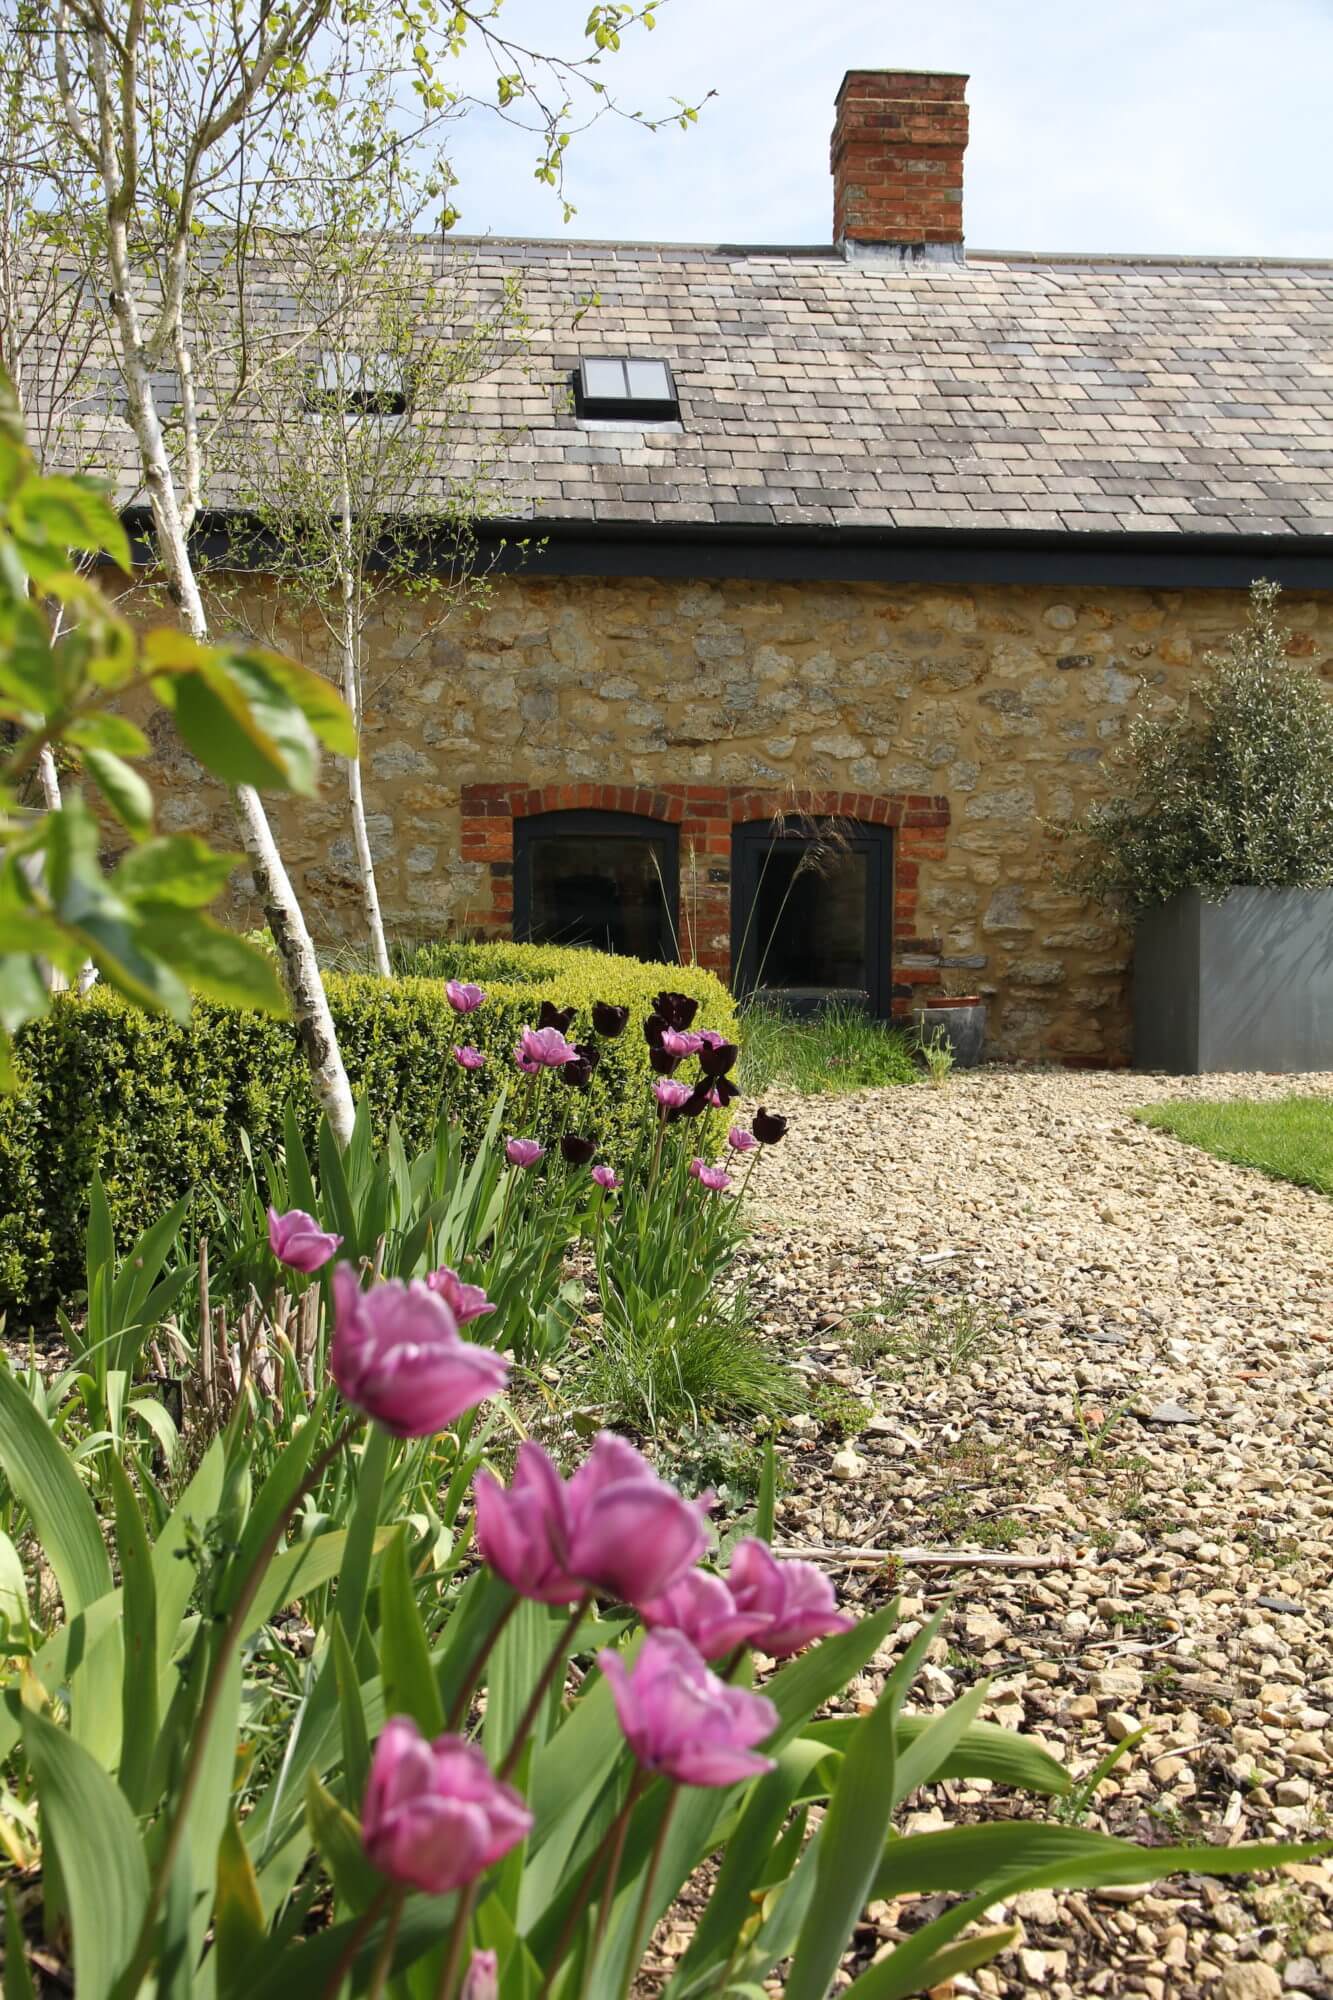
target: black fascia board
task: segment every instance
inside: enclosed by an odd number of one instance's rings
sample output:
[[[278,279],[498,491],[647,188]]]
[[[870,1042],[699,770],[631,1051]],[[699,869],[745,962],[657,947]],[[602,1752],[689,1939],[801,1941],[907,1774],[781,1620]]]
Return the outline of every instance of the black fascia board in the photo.
[[[492,574],[759,581],[1049,585],[1071,588],[1109,587],[1246,589],[1257,577],[1270,578],[1289,590],[1333,591],[1333,537],[1197,533],[886,529],[795,525],[671,524],[644,522],[563,522],[539,518],[479,523],[477,565]],[[266,536],[254,518],[238,511],[210,510],[200,516],[191,537],[208,564],[265,570]],[[147,561],[150,546],[148,510],[135,507],[124,515],[137,561]],[[439,538],[422,532],[415,555],[422,573],[446,566],[448,551]]]

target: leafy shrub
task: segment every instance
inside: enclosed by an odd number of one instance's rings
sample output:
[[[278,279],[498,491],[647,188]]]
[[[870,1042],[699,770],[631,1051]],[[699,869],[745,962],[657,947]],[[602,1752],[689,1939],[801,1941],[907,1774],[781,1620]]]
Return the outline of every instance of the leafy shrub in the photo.
[[[99,985],[84,998],[65,997],[17,1036],[19,1088],[0,1102],[0,1307],[20,1318],[38,1314],[80,1282],[88,1188],[100,1173],[119,1244],[182,1196],[190,1195],[196,1220],[209,1212],[212,1193],[225,1193],[241,1164],[240,1133],[248,1134],[256,1152],[281,1146],[285,1105],[294,1104],[305,1142],[312,1142],[316,1119],[305,1066],[290,1022],[199,1002],[186,1025],[144,1014]],[[595,998],[631,1006],[631,1026],[604,1049],[587,1095],[562,1089],[542,1094],[535,1130],[548,1137],[559,1119],[598,1141],[600,1156],[617,1165],[637,1141],[650,1066],[640,1025],[651,996],[666,982],[700,999],[701,1019],[727,1033],[736,1021],[731,997],[713,973],[572,949],[485,945],[448,947],[450,976],[475,977],[488,991],[487,1005],[465,1017],[453,1013],[439,978],[328,977],[330,1004],[353,1089],[369,1099],[374,1127],[383,1132],[394,1115],[409,1152],[429,1143],[443,1101],[475,1147],[502,1087],[519,1085],[511,1054],[523,1025],[534,1023],[541,1000],[579,1010],[570,1035],[586,1039]],[[470,1075],[457,1068],[450,1049],[464,1042],[484,1050],[487,1067]],[[491,967],[527,969],[534,960],[540,969],[535,979],[497,982]]]
[[[1141,716],[1133,723],[1122,764],[1126,782],[1121,796],[1097,805],[1069,831],[1075,858],[1068,874],[1080,887],[1102,898],[1120,897],[1134,910],[1146,909],[1190,889],[1217,900],[1235,886],[1312,889],[1333,884],[1333,711],[1318,675],[1286,653],[1287,632],[1276,623],[1277,585],[1260,581],[1252,587],[1248,625],[1230,638],[1226,652],[1208,655],[1190,705],[1167,715]]]

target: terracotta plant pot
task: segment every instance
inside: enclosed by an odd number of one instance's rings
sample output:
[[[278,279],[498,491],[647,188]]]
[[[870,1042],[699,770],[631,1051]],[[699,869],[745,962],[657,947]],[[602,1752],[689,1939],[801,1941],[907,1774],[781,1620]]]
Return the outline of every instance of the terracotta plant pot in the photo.
[[[980,996],[943,996],[913,1008],[913,1018],[922,1042],[929,1042],[938,1029],[943,1031],[953,1051],[955,1067],[969,1070],[979,1063],[984,1045],[986,1032],[986,1007]]]

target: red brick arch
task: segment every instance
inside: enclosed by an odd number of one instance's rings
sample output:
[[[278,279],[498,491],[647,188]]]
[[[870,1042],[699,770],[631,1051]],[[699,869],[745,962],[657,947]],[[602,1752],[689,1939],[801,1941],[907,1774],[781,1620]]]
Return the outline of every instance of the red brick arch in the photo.
[[[678,825],[681,845],[680,920],[684,955],[729,977],[730,971],[730,871],[732,826],[790,814],[855,819],[893,828],[893,1011],[909,1009],[913,987],[934,981],[940,943],[917,935],[917,890],[920,865],[944,857],[943,837],[950,823],[949,803],[944,797],[902,793],[883,795],[810,789],[787,792],[739,786],[676,784],[652,787],[583,783],[535,787],[522,784],[469,785],[461,789],[461,856],[486,866],[490,901],[471,920],[479,936],[510,936],[513,918],[513,823],[518,817],[561,810],[600,810],[638,815]]]

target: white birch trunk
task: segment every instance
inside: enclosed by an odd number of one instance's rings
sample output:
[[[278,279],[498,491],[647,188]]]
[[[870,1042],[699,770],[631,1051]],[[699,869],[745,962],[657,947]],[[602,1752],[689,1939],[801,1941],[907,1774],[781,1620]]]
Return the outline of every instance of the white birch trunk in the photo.
[[[60,811],[62,803],[62,796],[54,754],[50,744],[43,744],[38,757],[38,776],[45,808],[49,812]],[[68,991],[68,980],[62,971],[48,961],[41,960],[41,970],[47,990],[53,993]]]
[[[340,514],[342,573],[341,637],[343,693],[357,732],[357,752],[347,763],[348,791],[359,886],[376,969],[385,979],[393,976],[384,930],[365,813],[360,756],[361,692],[359,665],[359,625],[355,569],[352,551],[351,498],[344,459]]]
[[[341,1146],[350,1142],[354,1118],[354,1104],[313,945],[259,794],[253,787],[241,786],[233,792],[242,840],[264,915],[276,945],[284,984],[310,1071],[314,1094]],[[208,639],[207,618],[192,563],[143,349],[134,297],[126,226],[111,204],[109,239],[114,314],[119,340],[130,418],[137,442],[160,555],[171,594],[194,638]]]

